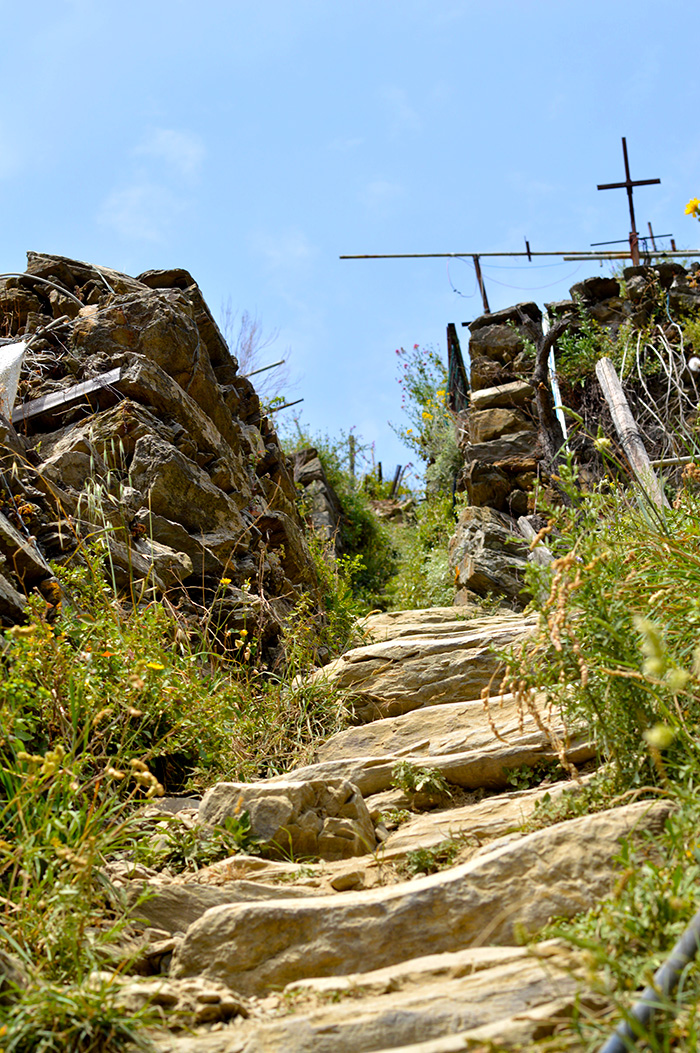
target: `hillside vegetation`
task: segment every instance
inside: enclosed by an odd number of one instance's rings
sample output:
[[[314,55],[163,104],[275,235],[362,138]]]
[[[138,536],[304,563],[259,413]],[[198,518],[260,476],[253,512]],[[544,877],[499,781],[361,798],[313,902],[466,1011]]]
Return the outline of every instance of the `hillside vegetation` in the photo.
[[[0,967],[0,1047],[7,1053],[108,1053],[143,1045],[148,1013],[129,1015],[113,1003],[106,974],[122,966],[115,948],[129,930],[126,906],[104,870],[113,859],[191,868],[256,847],[245,812],[211,833],[172,837],[156,844],[142,820],[144,804],[163,794],[200,793],[219,779],[248,780],[281,773],[308,761],[316,745],[350,720],[338,691],[304,674],[358,640],[357,617],[372,607],[416,608],[453,602],[446,551],[460,497],[452,492],[459,456],[445,396],[445,370],[438,356],[416,349],[404,359],[410,423],[404,437],[427,466],[422,492],[400,494],[403,519],[397,525],[378,520],[372,503],[387,495],[348,469],[341,442],[313,440],[343,507],[342,556],[306,528],[318,588],[302,595],[288,613],[273,661],[253,620],[238,625],[222,647],[217,602],[231,581],[222,577],[196,624],[165,596],[117,587],[107,538],[114,525],[110,518],[53,568],[63,601],[29,598],[26,623],[4,630],[0,663],[0,900],[3,920]],[[663,840],[643,864],[627,849],[617,893],[591,914],[553,930],[589,951],[590,987],[629,1005],[630,995],[670,948],[696,909],[700,863],[698,785],[700,781],[700,477],[696,414],[684,405],[681,437],[687,463],[673,468],[664,480],[670,507],[658,508],[633,484],[609,437],[590,426],[590,405],[582,394],[577,411],[582,427],[572,445],[596,450],[598,473],[583,472],[571,449],[557,479],[559,499],[544,506],[548,521],[540,536],[555,557],[548,566],[531,565],[527,582],[540,623],[536,641],[503,656],[502,690],[510,690],[547,725],[547,707],[561,710],[569,725],[593,728],[602,767],[586,789],[539,810],[541,824],[643,797],[667,796],[677,807]],[[645,1040],[653,1051],[695,1048],[697,983],[692,970],[685,979],[669,1024]],[[583,325],[564,347],[565,381],[577,386],[585,350],[587,375],[610,336]],[[672,320],[656,345],[652,322],[641,343],[663,355],[665,341],[700,354],[700,320],[692,314]],[[595,1048],[600,1025],[582,1009],[575,1036],[547,1048]],[[660,374],[650,353],[639,399]]]

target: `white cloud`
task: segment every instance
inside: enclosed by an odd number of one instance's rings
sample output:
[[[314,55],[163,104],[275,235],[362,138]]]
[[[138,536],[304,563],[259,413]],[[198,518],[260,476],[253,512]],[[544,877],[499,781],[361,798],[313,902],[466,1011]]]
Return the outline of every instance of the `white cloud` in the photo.
[[[339,137],[332,140],[329,144],[329,149],[334,151],[343,152],[349,152],[360,146],[365,140],[361,137]]]
[[[316,254],[316,250],[302,230],[293,229],[273,235],[261,234],[256,235],[253,240],[254,247],[264,258],[269,268],[278,271],[295,269],[310,259]]]
[[[196,176],[200,171],[205,154],[205,148],[199,136],[191,132],[160,128],[153,131],[134,151],[134,155],[149,157],[162,162],[173,173],[188,178]]]
[[[383,179],[376,179],[366,185],[360,195],[365,206],[374,211],[385,215],[393,211],[395,206],[406,196],[406,190],[402,184]]]
[[[185,203],[162,186],[144,183],[113,191],[104,201],[98,215],[98,222],[113,229],[121,236],[129,240],[161,242],[175,218],[185,210]]]
[[[397,134],[408,131],[419,131],[422,126],[422,121],[418,111],[409,103],[406,91],[394,85],[385,87],[380,94],[385,107],[388,111],[392,133]]]

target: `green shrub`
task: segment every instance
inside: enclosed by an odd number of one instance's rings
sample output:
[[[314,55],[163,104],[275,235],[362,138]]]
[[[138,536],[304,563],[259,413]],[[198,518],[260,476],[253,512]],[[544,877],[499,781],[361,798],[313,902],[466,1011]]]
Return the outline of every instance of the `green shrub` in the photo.
[[[685,478],[694,485],[684,487],[672,508],[655,515],[618,484],[585,496],[569,485],[570,506],[552,512],[556,532],[550,541],[557,557],[549,567],[529,566],[529,584],[541,619],[535,643],[526,642],[517,654],[510,655],[502,690],[514,689],[524,706],[534,706],[537,689],[544,689],[549,703],[562,709],[569,722],[589,725],[595,734],[600,752],[613,763],[620,784],[630,786],[661,780],[689,758],[698,763],[697,729],[700,718],[700,686],[696,653],[700,622],[700,505],[693,481],[700,471],[692,465]]]
[[[448,550],[449,541],[456,527],[451,498],[444,496],[432,496],[417,506],[413,521],[403,525],[394,532],[395,543],[400,555],[398,570],[388,583],[386,590],[386,600],[392,609],[417,609],[435,606],[450,606],[454,599],[454,579],[449,567]]]
[[[346,575],[353,596],[363,604],[366,610],[382,604],[381,595],[387,581],[396,570],[397,554],[388,531],[375,514],[370,503],[370,493],[363,485],[359,469],[367,464],[367,447],[352,434],[341,433],[335,440],[327,435],[315,435],[303,430],[297,421],[298,433],[295,437],[285,436],[285,448],[287,452],[312,447],[316,449],[329,482],[338,496],[342,510],[342,517],[336,541],[338,550],[345,561]]]
[[[399,384],[402,390],[402,409],[408,418],[410,426],[390,425],[401,441],[413,451],[426,465],[425,482],[427,494],[452,494],[455,476],[462,464],[462,458],[456,440],[454,423],[447,406],[447,370],[438,352],[433,347],[421,348],[416,343],[410,352],[400,347],[396,352],[399,363]]]

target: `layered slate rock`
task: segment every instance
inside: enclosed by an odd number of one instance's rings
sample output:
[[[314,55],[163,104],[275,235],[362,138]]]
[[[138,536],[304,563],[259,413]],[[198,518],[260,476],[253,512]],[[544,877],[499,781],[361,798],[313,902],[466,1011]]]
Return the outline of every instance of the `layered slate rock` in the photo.
[[[299,858],[344,859],[373,851],[376,841],[373,825],[362,797],[355,786],[345,779],[302,779],[284,778],[255,783],[218,783],[205,794],[199,809],[199,821],[208,825],[224,825],[227,818],[238,816],[243,810],[249,814],[252,832],[259,840],[261,852],[279,858]]]
[[[561,823],[487,851],[461,866],[401,885],[302,901],[283,901],[215,907],[190,927],[175,955],[171,973],[175,978],[197,975],[227,983],[234,990],[245,995],[258,994],[305,977],[339,975],[385,966],[423,954],[457,950],[487,940],[493,945],[509,944],[518,925],[532,933],[553,917],[568,917],[595,903],[612,888],[615,858],[622,838],[629,838],[636,830],[659,829],[670,811],[667,802],[641,803]]]
[[[240,372],[193,278],[185,270],[151,271],[137,278],[63,257],[29,253],[27,274],[0,282],[0,322],[11,335],[32,340],[20,381],[20,398],[13,414],[17,431],[4,427],[12,441],[2,463],[12,494],[7,516],[19,514],[30,498],[35,510],[31,527],[39,555],[64,560],[79,546],[83,535],[103,531],[120,588],[139,578],[158,592],[171,592],[183,612],[195,616],[216,602],[216,618],[209,619],[223,648],[241,627],[255,628],[264,652],[273,655],[285,617],[305,591],[317,596],[316,575],[304,538],[293,477],[270,420],[264,415],[253,386]],[[0,615],[8,624],[21,619],[24,596],[43,579],[31,568],[31,548],[21,536],[14,537],[0,569]],[[38,333],[56,318],[57,328]]]
[[[422,707],[479,698],[500,666],[493,649],[507,647],[524,639],[534,629],[535,621],[513,613],[459,622],[455,631],[404,637],[354,648],[316,674],[346,694],[358,721],[365,722],[410,711]]]
[[[463,591],[485,595],[492,593],[504,595],[514,601],[523,603],[529,597],[525,588],[525,575],[529,554],[528,544],[523,538],[515,533],[513,520],[491,508],[468,506],[461,511],[454,534],[449,542],[449,564],[453,573],[459,596]]]

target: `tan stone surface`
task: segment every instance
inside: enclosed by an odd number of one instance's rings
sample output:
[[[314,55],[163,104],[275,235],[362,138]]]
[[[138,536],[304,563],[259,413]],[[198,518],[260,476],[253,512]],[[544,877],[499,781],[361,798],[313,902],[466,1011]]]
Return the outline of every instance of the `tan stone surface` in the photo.
[[[282,777],[277,779],[250,783],[224,782],[215,784],[206,792],[199,808],[199,821],[206,824],[223,825],[227,818],[234,818],[247,810],[253,834],[260,840],[260,852],[271,857],[342,859],[372,852],[376,843],[373,825],[361,795],[356,787],[343,778],[304,779]]]
[[[641,802],[623,808],[591,815],[541,830],[504,845],[452,869],[388,888],[318,897],[304,902],[290,900],[213,908],[189,928],[172,964],[174,977],[198,975],[223,981],[242,994],[259,994],[304,977],[338,975],[386,966],[413,957],[487,943],[494,945],[511,943],[516,924],[534,932],[554,916],[570,916],[592,905],[611,888],[619,842],[637,829],[660,828],[671,807],[665,802]]]
[[[393,611],[371,614],[362,619],[359,624],[360,630],[367,634],[367,642],[380,643],[406,636],[437,636],[463,633],[473,619],[484,618],[484,611],[477,603],[455,606]]]
[[[411,756],[411,762],[418,767],[437,770],[452,784],[471,790],[481,788],[492,790],[502,789],[508,785],[508,772],[518,768],[556,761],[558,755],[551,745],[548,735],[536,728],[534,722],[527,724],[524,733],[512,741],[503,744],[492,738],[496,744],[486,748],[446,754]],[[294,770],[295,779],[303,780],[346,779],[354,785],[364,797],[381,792],[394,784],[393,769],[398,760],[406,760],[406,755],[382,755],[372,757],[348,758],[323,762]],[[595,747],[586,736],[578,737],[574,736],[565,752],[572,764],[581,764],[595,756]],[[274,777],[268,781],[272,784],[284,777]]]
[[[520,829],[534,814],[538,804],[547,798],[555,800],[572,787],[572,782],[564,781],[550,785],[487,797],[481,801],[461,807],[429,812],[403,824],[389,835],[381,849],[381,856],[386,862],[407,856],[407,852],[422,848],[431,848],[446,840],[454,840],[465,845],[481,843]],[[371,808],[371,798],[368,803]]]
[[[395,1049],[488,1025],[498,1028],[500,1021],[536,1010],[558,996],[562,1005],[572,1003],[577,982],[566,972],[573,962],[570,955],[553,950],[541,958],[529,957],[518,948],[508,948],[501,961],[471,973],[457,965],[452,976],[448,967],[431,975],[417,971],[385,979],[384,992],[363,996],[362,979],[353,997],[343,998],[335,1004],[305,1006],[302,1001],[293,1014],[266,1021],[256,1021],[254,1001],[250,1020],[240,1022],[218,1034],[167,1040],[158,1046],[161,1053],[266,1053],[361,1053],[382,1049]]]
[[[469,415],[469,437],[472,444],[484,443],[499,438],[504,435],[528,429],[531,425],[531,419],[523,412],[518,410],[502,407],[504,408],[491,408],[474,411]],[[536,434],[533,428],[533,446],[536,439]]]
[[[384,753],[394,756],[436,755],[492,747],[498,743],[493,727],[506,743],[514,743],[519,737],[520,719],[519,708],[512,694],[491,698],[487,708],[481,699],[432,706],[348,729],[331,736],[317,751],[317,760],[324,761],[366,756],[377,757]],[[523,730],[532,730],[534,723],[528,713],[524,717]]]
[[[479,698],[483,688],[489,684],[499,664],[491,648],[505,648],[515,643],[534,630],[537,619],[516,614],[505,614],[473,619],[466,623],[464,632],[435,636],[409,636],[355,648],[313,675],[315,679],[324,679],[348,694],[359,720],[365,722],[410,711],[422,707]]]

